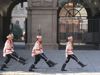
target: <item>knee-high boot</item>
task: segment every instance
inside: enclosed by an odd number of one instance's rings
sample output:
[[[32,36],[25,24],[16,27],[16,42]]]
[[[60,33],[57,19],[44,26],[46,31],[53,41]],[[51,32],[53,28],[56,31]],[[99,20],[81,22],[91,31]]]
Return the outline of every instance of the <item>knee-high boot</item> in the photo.
[[[49,60],[45,63],[47,63],[49,67],[52,67],[56,65],[58,63],[55,63],[50,60]]]
[[[24,61],[24,62],[28,60],[29,59],[24,59],[23,57],[19,57],[19,59]]]
[[[52,62],[54,61],[49,60],[49,62],[53,65],[57,65],[57,63]]]
[[[85,65],[81,62],[79,60],[78,64],[82,67],[86,67],[88,65]]]
[[[33,71],[35,70],[31,70],[35,67],[35,64],[32,64],[29,69],[29,71]]]
[[[26,64],[25,61],[18,59],[18,62],[24,65]]]
[[[53,67],[55,65],[53,65],[47,61],[48,62],[46,62],[49,67]]]
[[[4,68],[8,68],[5,64]]]
[[[6,65],[7,64],[3,64],[0,69],[2,71],[6,71],[4,69]]]
[[[66,71],[68,70],[65,70],[66,64],[65,62],[62,66],[61,71]]]

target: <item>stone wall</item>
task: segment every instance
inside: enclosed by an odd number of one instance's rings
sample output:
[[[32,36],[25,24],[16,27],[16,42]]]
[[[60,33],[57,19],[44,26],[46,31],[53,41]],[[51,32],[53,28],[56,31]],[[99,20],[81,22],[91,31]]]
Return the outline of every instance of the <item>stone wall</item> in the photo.
[[[28,0],[28,3],[29,7],[27,8],[28,12],[28,23],[27,27],[28,25],[27,32],[27,40],[26,49],[32,49],[32,47],[34,44],[36,40],[36,37],[38,34],[37,28],[39,27],[40,24],[41,32],[41,33],[43,37],[43,45],[44,49],[49,50],[56,50],[58,49],[57,38],[57,8],[58,10],[56,3],[57,0],[40,0],[42,1],[38,0]]]

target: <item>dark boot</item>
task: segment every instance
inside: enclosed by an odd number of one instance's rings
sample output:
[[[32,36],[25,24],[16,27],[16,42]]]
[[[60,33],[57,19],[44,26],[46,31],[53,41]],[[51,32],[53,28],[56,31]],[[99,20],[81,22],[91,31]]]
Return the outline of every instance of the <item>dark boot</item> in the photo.
[[[5,64],[4,68],[8,68]]]
[[[24,61],[19,59],[18,62],[24,65],[26,64]]]
[[[86,67],[88,65],[85,65],[79,61],[78,64],[82,67]]]
[[[49,67],[53,67],[55,65],[50,64],[52,63],[46,62]]]
[[[32,64],[29,69],[29,71],[33,71],[34,73],[34,70],[32,70],[35,66],[36,65]]]
[[[6,64],[3,64],[0,69],[2,71],[7,71],[5,70],[4,69]]]
[[[57,63],[52,62],[54,61],[49,60],[49,62],[53,65],[57,65]]]
[[[24,61],[24,62],[28,60],[29,59],[25,59],[21,57],[19,57],[19,59]]]
[[[61,71],[66,71],[68,70],[65,70],[66,64],[64,63],[61,69]]]
[[[53,67],[58,63],[55,63],[50,60],[49,60],[45,63],[47,63],[49,67]]]

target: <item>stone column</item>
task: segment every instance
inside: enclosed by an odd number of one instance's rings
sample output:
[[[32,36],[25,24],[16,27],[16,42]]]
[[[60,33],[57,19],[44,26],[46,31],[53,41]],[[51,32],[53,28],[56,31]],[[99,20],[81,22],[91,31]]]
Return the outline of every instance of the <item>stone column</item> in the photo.
[[[3,37],[3,18],[0,14],[0,43],[3,43],[3,39],[2,41]]]
[[[57,37],[57,8],[58,10],[57,4],[57,0],[40,0],[42,1],[38,0],[28,0],[28,5],[30,5],[26,8],[28,12],[27,32],[27,38],[26,49],[32,49],[33,46],[36,40],[36,35],[38,35],[38,33],[37,29],[39,26],[40,24],[41,34],[43,37],[42,43],[43,45],[44,50],[58,50]]]

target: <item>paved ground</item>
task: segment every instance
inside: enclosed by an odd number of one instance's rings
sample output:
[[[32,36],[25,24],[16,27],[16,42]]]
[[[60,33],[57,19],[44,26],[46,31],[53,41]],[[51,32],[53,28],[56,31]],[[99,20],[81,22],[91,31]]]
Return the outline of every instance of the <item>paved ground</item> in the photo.
[[[30,66],[34,61],[34,56],[32,59],[31,54],[31,50],[24,50],[25,46],[25,44],[24,43],[16,42],[15,41],[14,45],[16,52],[20,54],[19,55],[23,56],[21,57],[29,58],[28,63],[29,64],[24,65],[24,66],[12,59],[11,60],[7,66],[10,68],[7,68],[5,72],[0,71],[0,75],[100,75],[100,58],[99,60],[100,55],[100,51],[98,50],[74,50],[74,52],[76,55],[80,60],[81,61],[89,66],[86,66],[88,67],[82,68],[73,60],[70,60],[70,61],[66,67],[66,69],[69,71],[65,72],[60,71],[60,69],[65,60],[64,51],[65,50],[50,50],[48,51],[44,50],[44,52],[48,58],[57,63],[58,63],[55,67],[49,68],[46,63],[42,60],[35,66],[39,69],[35,70],[35,72],[29,72],[28,70]],[[2,49],[3,45],[0,49],[0,66],[2,65],[5,59],[5,58],[2,57]]]
[[[81,61],[89,66],[86,66],[88,67],[82,68],[73,60],[70,60],[70,61],[66,67],[66,69],[69,71],[65,72],[60,71],[60,69],[65,60],[64,51],[65,50],[56,50],[58,51],[54,50],[55,51],[51,50],[47,51],[46,50],[44,51],[47,57],[53,61],[57,63],[58,63],[55,67],[49,68],[46,63],[42,60],[35,66],[39,69],[35,70],[35,72],[28,72],[28,70],[30,66],[34,61],[34,56],[33,58],[30,56],[31,52],[31,50],[16,50],[16,52],[20,54],[22,56],[26,58],[29,58],[28,63],[29,64],[24,65],[24,66],[12,59],[8,65],[9,68],[5,69],[8,71],[4,72],[0,71],[0,75],[100,75],[100,58],[99,60],[100,55],[100,51],[94,50],[90,51],[89,49],[89,51],[83,50],[79,51],[81,50],[74,50],[74,52],[76,55],[80,60]],[[2,50],[0,50],[0,66],[2,65],[5,59],[5,58],[2,57]]]

